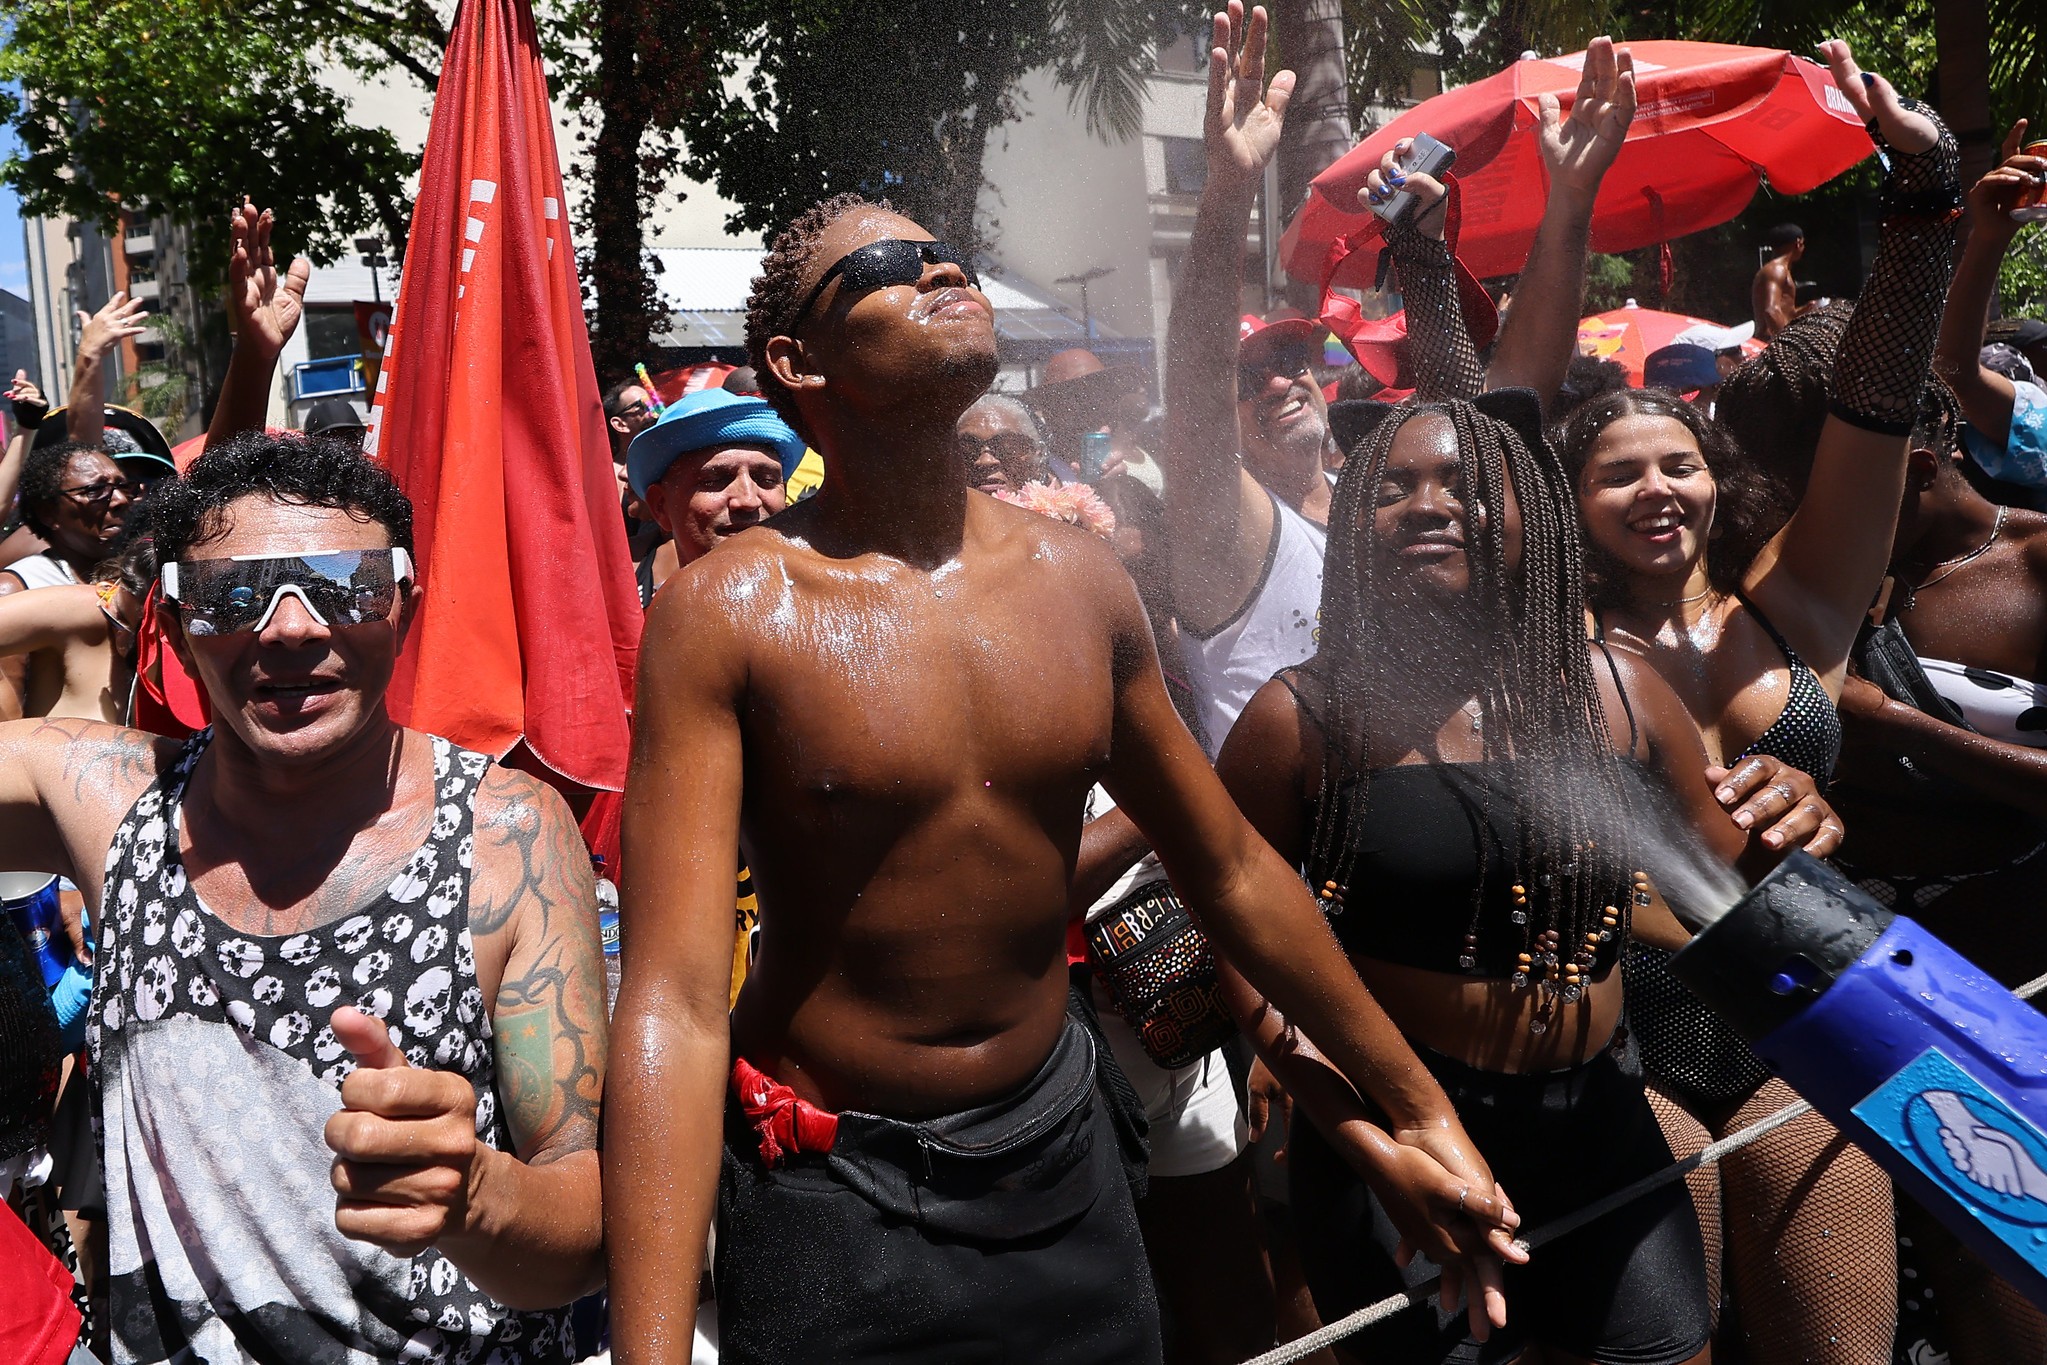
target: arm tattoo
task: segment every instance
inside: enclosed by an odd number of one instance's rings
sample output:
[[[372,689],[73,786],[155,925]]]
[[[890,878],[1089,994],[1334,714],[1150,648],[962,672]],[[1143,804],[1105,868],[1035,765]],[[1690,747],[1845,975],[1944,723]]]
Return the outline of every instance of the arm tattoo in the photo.
[[[46,719],[33,731],[33,738],[41,743],[60,742],[64,745],[62,776],[70,785],[72,798],[82,804],[94,804],[111,792],[131,796],[157,777],[163,764],[155,739],[139,732],[82,719]]]
[[[498,1093],[519,1155],[537,1165],[596,1145],[606,1045],[594,899],[589,874],[589,855],[565,809],[545,796],[531,778],[493,769],[478,799],[478,876],[471,909],[471,928],[479,935],[510,930],[512,942],[492,1013]]]

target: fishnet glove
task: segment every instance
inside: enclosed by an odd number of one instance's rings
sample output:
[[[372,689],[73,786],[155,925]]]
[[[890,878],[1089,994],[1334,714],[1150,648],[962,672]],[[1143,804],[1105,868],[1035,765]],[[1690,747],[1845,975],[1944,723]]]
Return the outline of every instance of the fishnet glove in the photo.
[[[1461,311],[1452,257],[1446,243],[1418,232],[1404,219],[1386,226],[1383,237],[1397,268],[1408,328],[1408,371],[1415,380],[1417,398],[1428,403],[1475,397],[1484,390],[1484,373]]]
[[[1935,121],[1940,139],[1927,151],[1907,154],[1889,148],[1873,124],[1870,130],[1885,170],[1880,199],[1879,252],[1841,341],[1833,371],[1830,411],[1853,426],[1886,434],[1907,435],[1913,427],[1921,390],[1927,381],[1943,308],[1954,267],[1955,232],[1961,203],[1958,141],[1931,109],[1919,101],[1905,101],[1906,107]]]

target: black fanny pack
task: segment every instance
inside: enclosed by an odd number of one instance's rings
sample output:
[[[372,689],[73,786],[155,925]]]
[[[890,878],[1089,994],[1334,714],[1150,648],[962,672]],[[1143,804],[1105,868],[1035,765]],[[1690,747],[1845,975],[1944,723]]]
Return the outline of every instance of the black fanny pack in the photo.
[[[1214,957],[1206,936],[1195,925],[1165,878],[1143,883],[1121,899],[1089,916],[1085,930],[1090,960],[1100,974],[1119,1013],[1132,1026],[1151,1059],[1168,1070],[1191,1065],[1234,1036],[1237,1028],[1218,992]]]

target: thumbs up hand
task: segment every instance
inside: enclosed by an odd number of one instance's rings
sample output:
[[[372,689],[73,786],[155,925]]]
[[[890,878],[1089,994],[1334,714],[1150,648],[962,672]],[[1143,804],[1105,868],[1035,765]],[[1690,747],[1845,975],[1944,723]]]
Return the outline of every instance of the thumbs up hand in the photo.
[[[456,1073],[412,1068],[393,1044],[384,1022],[360,1010],[346,1006],[333,1012],[330,1024],[337,1039],[354,1054],[359,1065],[340,1087],[343,1107],[326,1125],[325,1140],[336,1155],[330,1178],[337,1193],[336,1227],[346,1236],[376,1244],[398,1257],[413,1257],[447,1235],[466,1231],[470,1200],[490,1152],[475,1136],[475,1097],[471,1083]]]

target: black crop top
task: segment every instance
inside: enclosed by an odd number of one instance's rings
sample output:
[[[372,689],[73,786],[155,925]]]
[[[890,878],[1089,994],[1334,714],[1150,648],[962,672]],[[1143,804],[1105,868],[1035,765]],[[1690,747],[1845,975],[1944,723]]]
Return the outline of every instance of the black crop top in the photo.
[[[1512,977],[1527,931],[1511,921],[1514,850],[1519,849],[1511,761],[1484,763],[1422,763],[1373,770],[1360,840],[1343,909],[1328,921],[1348,954],[1424,969],[1502,980]],[[1481,873],[1481,820],[1489,821],[1491,850],[1474,926],[1471,892]],[[1601,977],[1617,959],[1619,936],[1599,945],[1590,975]],[[1476,965],[1468,970],[1459,966],[1467,932],[1476,932]],[[1545,917],[1537,905],[1530,912],[1539,923]]]
[[[1514,861],[1519,845],[1512,760],[1476,763],[1425,763],[1373,769],[1358,853],[1341,910],[1329,916],[1330,926],[1347,954],[1427,970],[1500,980],[1513,977],[1528,929],[1513,922]],[[1618,670],[1603,642],[1597,642],[1614,677],[1628,728],[1628,748],[1619,755],[1626,766],[1637,767],[1638,726]],[[1602,978],[1618,959],[1622,935],[1616,934],[1598,945],[1590,976]],[[1322,720],[1290,676],[1278,675],[1297,705],[1329,742]],[[1471,893],[1480,876],[1481,849],[1491,846],[1474,925]],[[1468,932],[1476,934],[1475,966],[1460,967]],[[1320,886],[1329,873],[1309,867],[1310,886]],[[1548,918],[1540,906],[1531,904],[1528,916],[1537,924]],[[1355,784],[1346,784],[1338,799],[1348,804]],[[1482,844],[1481,821],[1490,825],[1490,838]],[[1345,828],[1349,811],[1339,812],[1338,828]]]

